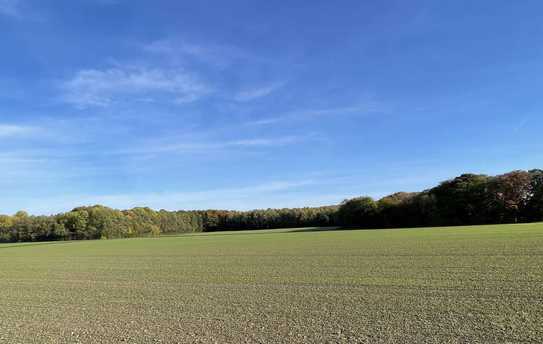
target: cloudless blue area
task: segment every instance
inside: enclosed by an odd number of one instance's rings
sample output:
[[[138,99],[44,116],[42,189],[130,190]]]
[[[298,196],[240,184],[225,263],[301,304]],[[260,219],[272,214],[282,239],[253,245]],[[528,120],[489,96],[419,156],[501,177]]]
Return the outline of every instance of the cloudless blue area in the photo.
[[[382,196],[397,191],[419,191],[464,172],[499,174],[514,169],[543,168],[543,96],[543,1],[290,1],[286,2],[256,1],[0,0],[0,213],[12,213],[20,209],[42,214],[68,210],[75,206],[98,203],[120,208],[139,206],[172,209],[226,208],[233,209],[327,205],[358,195]]]

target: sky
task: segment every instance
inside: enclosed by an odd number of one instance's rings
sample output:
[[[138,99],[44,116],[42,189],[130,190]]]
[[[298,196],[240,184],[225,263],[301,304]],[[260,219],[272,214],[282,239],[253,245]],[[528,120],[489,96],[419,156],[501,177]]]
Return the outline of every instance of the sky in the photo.
[[[0,213],[10,214],[22,209],[34,214],[51,214],[82,205],[102,204],[121,209],[144,205],[157,209],[244,209],[330,205],[363,194],[377,198],[398,191],[420,191],[465,172],[491,174],[543,167],[543,1],[428,1],[424,0],[402,1],[276,1],[0,0]]]

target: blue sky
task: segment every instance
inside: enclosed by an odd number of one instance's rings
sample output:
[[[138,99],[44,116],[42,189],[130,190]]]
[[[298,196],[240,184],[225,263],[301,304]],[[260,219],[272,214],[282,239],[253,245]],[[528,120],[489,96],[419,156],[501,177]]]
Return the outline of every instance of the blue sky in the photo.
[[[12,213],[20,209],[46,214],[67,210],[79,205],[99,203],[118,208],[141,206],[170,209],[293,207],[335,204],[348,197],[367,194],[376,198],[395,191],[419,191],[463,172],[495,174],[511,170],[543,167],[542,119],[543,101],[543,2],[539,1],[291,1],[282,3],[266,1],[0,0],[0,213]]]

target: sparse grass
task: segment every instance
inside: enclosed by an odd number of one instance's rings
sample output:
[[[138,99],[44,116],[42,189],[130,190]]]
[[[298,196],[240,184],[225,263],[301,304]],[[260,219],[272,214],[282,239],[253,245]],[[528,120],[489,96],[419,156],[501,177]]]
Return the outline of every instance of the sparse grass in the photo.
[[[543,224],[451,228],[382,230],[218,233],[177,237],[15,245],[0,245],[0,343],[174,343],[198,342],[237,343],[243,342],[284,343],[307,342],[388,343],[543,343]]]

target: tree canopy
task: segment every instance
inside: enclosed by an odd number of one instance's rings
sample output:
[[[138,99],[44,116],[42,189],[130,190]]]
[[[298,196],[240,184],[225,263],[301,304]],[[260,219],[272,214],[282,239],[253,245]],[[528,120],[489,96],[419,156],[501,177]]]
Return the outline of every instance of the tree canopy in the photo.
[[[339,226],[363,228],[385,228],[530,222],[543,220],[543,170],[538,170],[516,171],[497,176],[465,174],[444,182],[431,189],[416,193],[400,192],[375,200],[370,197],[359,197],[347,200],[338,205],[318,207],[271,209],[244,211],[214,210],[188,211],[158,211],[148,208],[135,208],[128,210],[118,210],[98,205],[75,208],[69,212],[48,216],[33,216],[21,210],[12,216],[0,215],[0,242],[100,239],[146,236],[156,236],[164,234],[214,231],[324,226]]]

